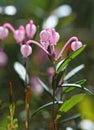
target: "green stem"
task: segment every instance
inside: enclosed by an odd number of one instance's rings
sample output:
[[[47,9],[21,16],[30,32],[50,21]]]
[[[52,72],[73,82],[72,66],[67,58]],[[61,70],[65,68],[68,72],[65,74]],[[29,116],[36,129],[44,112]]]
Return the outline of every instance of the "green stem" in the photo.
[[[53,101],[52,114],[53,126],[53,130],[58,130],[57,127],[57,122],[55,120],[55,89],[53,89]]]
[[[10,116],[10,124],[8,129],[10,130],[14,130],[13,120],[14,116],[15,106],[13,103],[13,96],[12,87],[12,83],[10,81],[9,92],[9,98],[10,106],[9,104]]]

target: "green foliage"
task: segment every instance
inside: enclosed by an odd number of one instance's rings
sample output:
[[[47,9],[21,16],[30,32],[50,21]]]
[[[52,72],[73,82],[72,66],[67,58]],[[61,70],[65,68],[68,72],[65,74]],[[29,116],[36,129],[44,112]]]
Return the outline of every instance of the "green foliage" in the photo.
[[[83,89],[85,87],[80,86],[82,85],[87,81],[84,79],[82,80],[81,80],[77,82],[75,83],[77,84],[73,84],[69,85],[68,83],[68,87],[66,84],[67,87],[64,91],[64,93],[67,93],[72,91],[73,90],[77,88],[79,88]],[[65,86],[65,85],[64,84],[64,86]]]
[[[63,112],[67,112],[81,101],[85,95],[86,94],[78,94],[80,95],[75,95],[73,96],[69,99],[64,102],[59,109],[57,114],[56,119],[57,120],[62,116]]]
[[[90,96],[92,95],[88,96],[90,95],[86,95],[83,99],[78,105],[78,109],[81,114],[83,119],[88,119],[94,121],[94,96]]]
[[[10,126],[11,119],[10,116],[5,116],[2,121],[0,126],[0,130],[12,130]],[[16,130],[18,129],[18,120],[19,119],[15,118],[13,120],[13,129]]]
[[[36,114],[44,109],[45,109],[50,106],[53,106],[53,102],[50,102],[40,107],[33,112],[31,116],[32,117]],[[54,101],[54,105],[59,104],[57,105],[63,104],[63,101]]]
[[[67,65],[75,58],[84,50],[86,46],[84,45],[76,51],[74,52],[67,58],[61,63],[57,70],[57,74],[58,73]]]
[[[67,81],[76,74],[85,67],[84,66],[82,63],[81,65],[80,65],[76,67],[68,73],[66,75],[64,78],[64,81]]]

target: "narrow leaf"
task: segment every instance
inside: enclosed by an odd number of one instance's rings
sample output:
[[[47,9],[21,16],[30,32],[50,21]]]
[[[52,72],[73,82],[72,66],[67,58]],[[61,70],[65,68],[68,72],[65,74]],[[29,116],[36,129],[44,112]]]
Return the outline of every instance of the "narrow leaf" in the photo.
[[[71,71],[65,76],[64,81],[68,80],[69,79],[77,73],[84,68],[84,64],[83,64],[81,65],[80,65],[75,68]]]
[[[63,112],[67,112],[81,101],[85,95],[86,94],[80,94],[78,95],[72,96],[72,97],[64,102],[59,109],[58,114],[57,112],[56,120],[60,118],[61,117]]]
[[[85,45],[83,45],[83,46],[76,51],[75,51],[67,58],[61,63],[57,70],[57,74],[58,73],[67,65],[77,56],[85,49]]]
[[[50,102],[40,107],[33,112],[31,116],[32,117],[39,112],[44,109],[48,107],[53,105],[53,102]],[[54,104],[54,105],[57,104],[62,104],[64,102],[60,101],[57,101],[59,102],[55,101]]]
[[[56,85],[57,87],[61,79],[65,72],[67,66],[65,66],[57,75],[56,81]]]
[[[21,64],[19,62],[15,62],[14,65],[14,69],[19,76],[25,83],[26,80],[28,84],[29,82],[29,77],[26,73],[25,67]]]
[[[77,86],[75,87],[76,86],[72,87],[74,86],[70,87],[67,87],[64,91],[64,93],[67,93],[77,88]],[[77,81],[75,84],[83,85],[86,81],[84,78],[83,80]],[[81,88],[82,89],[83,89],[82,85]]]
[[[81,115],[82,114],[78,114],[74,115],[61,121],[60,122],[60,123],[64,123],[68,122],[72,120],[74,120],[80,117]]]
[[[90,95],[93,95],[94,97],[94,93],[87,88],[83,86],[79,85],[85,81],[83,81],[78,84],[77,83],[75,84],[63,84],[60,86],[58,87],[69,87],[63,92],[69,92],[75,89],[75,88],[79,88],[82,89]]]
[[[50,90],[45,84],[43,81],[38,78],[37,79],[45,91],[49,94],[52,99],[53,97],[53,96]],[[55,96],[55,100],[58,101],[58,100]]]

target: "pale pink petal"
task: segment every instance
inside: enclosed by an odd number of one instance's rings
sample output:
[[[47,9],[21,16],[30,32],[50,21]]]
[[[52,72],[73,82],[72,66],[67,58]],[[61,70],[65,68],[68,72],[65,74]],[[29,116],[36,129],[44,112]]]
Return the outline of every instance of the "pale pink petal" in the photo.
[[[75,41],[71,43],[71,48],[74,52],[75,51],[81,47],[82,47],[82,42],[78,41],[77,42]]]
[[[20,26],[18,30],[15,31],[14,36],[14,37],[17,42],[17,43],[21,43],[25,38],[25,30],[23,26]]]
[[[7,64],[8,58],[5,52],[4,51],[0,51],[0,66],[5,66]]]
[[[1,26],[0,27],[0,39],[2,40],[8,36],[8,29]]]
[[[26,58],[27,58],[30,54],[31,56],[32,50],[31,46],[27,45],[22,45],[20,50],[23,57]]]
[[[44,30],[40,32],[40,38],[42,42],[49,42],[50,37],[50,33],[45,30]]]
[[[35,24],[31,23],[30,23],[26,25],[26,33],[29,38],[33,38],[36,32],[36,28]]]
[[[32,77],[30,81],[31,85],[31,89],[34,94],[36,95],[40,95],[43,91],[43,89],[40,83],[38,82],[37,77]]]

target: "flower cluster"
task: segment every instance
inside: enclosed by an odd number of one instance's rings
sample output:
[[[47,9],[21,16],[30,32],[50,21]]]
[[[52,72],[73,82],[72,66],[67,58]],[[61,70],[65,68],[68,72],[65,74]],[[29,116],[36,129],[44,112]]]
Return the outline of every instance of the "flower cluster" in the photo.
[[[71,37],[65,44],[62,48],[58,55],[56,55],[55,45],[57,45],[58,40],[59,42],[60,37],[59,33],[55,31],[56,30],[48,27],[41,31],[39,36],[40,38],[40,42],[38,42],[34,40],[32,40],[37,30],[37,28],[33,21],[34,20],[30,20],[30,22],[25,26],[27,27],[25,27],[21,25],[16,31],[14,28],[11,24],[7,23],[6,23],[2,26],[0,28],[0,40],[2,40],[8,36],[8,28],[12,31],[14,38],[19,45],[21,46],[20,51],[22,55],[24,58],[28,58],[29,54],[30,56],[32,52],[32,46],[31,48],[30,44],[34,44],[41,48],[50,58],[51,59],[58,60],[62,55],[62,54],[67,46],[69,45],[67,44],[71,44],[71,50],[75,51],[81,47],[82,47],[82,43],[79,41],[77,37]]]

